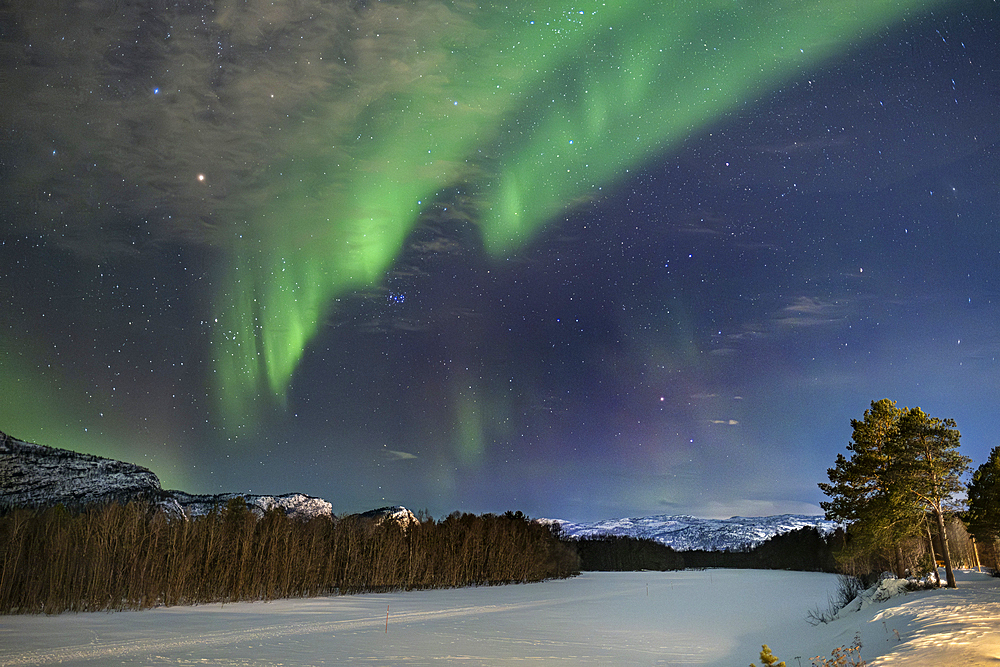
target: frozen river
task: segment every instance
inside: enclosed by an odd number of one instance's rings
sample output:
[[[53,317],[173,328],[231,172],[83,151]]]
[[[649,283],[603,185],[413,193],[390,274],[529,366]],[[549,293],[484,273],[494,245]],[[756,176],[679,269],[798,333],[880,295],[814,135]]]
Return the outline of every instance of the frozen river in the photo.
[[[589,664],[746,665],[757,660],[761,643],[768,643],[788,665],[810,664],[810,658],[852,641],[856,630],[883,641],[873,630],[885,631],[887,643],[905,641],[908,625],[897,635],[873,621],[873,613],[858,612],[857,618],[815,628],[805,621],[808,610],[827,607],[828,593],[836,587],[835,575],[775,571],[707,570],[674,572],[587,573],[572,579],[522,585],[361,595],[271,602],[165,608],[133,612],[0,617],[0,664],[129,665],[299,665],[360,664],[393,665]],[[868,647],[866,659],[895,649],[888,644]]]

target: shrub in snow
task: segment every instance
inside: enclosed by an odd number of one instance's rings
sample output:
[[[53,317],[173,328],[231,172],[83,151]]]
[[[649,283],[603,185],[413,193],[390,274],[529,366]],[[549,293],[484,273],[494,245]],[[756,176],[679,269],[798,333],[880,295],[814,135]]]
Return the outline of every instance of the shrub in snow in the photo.
[[[783,661],[778,662],[778,658],[773,655],[770,648],[766,645],[762,645],[762,649],[760,653],[760,657],[763,667],[786,667],[786,663]],[[750,667],[757,667],[752,662]]]
[[[854,641],[850,647],[841,647],[834,649],[830,658],[819,656],[812,658],[812,663],[813,667],[865,667],[867,663],[860,657],[861,645],[860,637],[857,634]]]
[[[860,637],[856,635],[854,641],[850,647],[841,646],[833,650],[831,657],[817,656],[811,659],[813,667],[866,667],[866,662],[860,657],[861,645]],[[779,662],[777,657],[773,655],[769,647],[765,643],[760,653],[760,657],[763,667],[785,667],[787,663],[783,661]],[[752,662],[750,667],[757,667]]]
[[[807,612],[806,620],[812,625],[825,624],[835,619],[839,611],[849,605],[865,591],[865,585],[859,577],[851,575],[841,574],[838,578],[838,584],[836,592],[828,597],[828,607],[826,611],[822,611],[818,607],[814,610]]]

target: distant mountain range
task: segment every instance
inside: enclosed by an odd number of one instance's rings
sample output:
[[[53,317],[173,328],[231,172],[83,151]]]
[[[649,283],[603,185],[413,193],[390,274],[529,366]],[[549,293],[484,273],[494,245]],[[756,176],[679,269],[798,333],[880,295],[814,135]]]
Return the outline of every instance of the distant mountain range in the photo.
[[[655,540],[679,551],[688,550],[731,551],[754,547],[777,535],[808,527],[815,527],[823,535],[834,531],[839,525],[820,516],[793,515],[787,514],[767,517],[734,517],[727,519],[703,519],[690,516],[658,515],[639,518],[620,518],[591,523],[577,523],[560,520],[556,521],[567,535],[574,537],[598,535],[621,535]]]
[[[146,468],[125,462],[21,441],[0,432],[0,511],[18,507],[43,507],[61,503],[72,508],[113,501],[124,502],[141,499],[157,504],[176,516],[198,516],[225,505],[233,498],[243,498],[251,510],[261,514],[276,507],[297,518],[334,515],[331,502],[295,492],[276,496],[235,493],[201,495],[162,489],[158,477]],[[723,520],[701,519],[689,516],[658,515],[649,517],[616,519],[592,523],[580,523],[558,520],[565,533],[572,537],[606,534],[631,536],[656,540],[677,550],[736,550],[757,545],[776,535],[812,525],[825,534],[834,530],[837,525],[818,516],[786,515],[766,517],[735,517]],[[416,521],[416,517],[404,507],[394,506],[370,510],[361,516],[394,520],[406,524]]]

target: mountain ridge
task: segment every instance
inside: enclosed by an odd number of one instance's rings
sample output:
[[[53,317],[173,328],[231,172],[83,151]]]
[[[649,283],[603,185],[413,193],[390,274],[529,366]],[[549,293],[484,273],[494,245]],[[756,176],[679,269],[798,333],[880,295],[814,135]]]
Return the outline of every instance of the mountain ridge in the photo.
[[[584,537],[602,535],[617,535],[655,540],[676,550],[736,551],[752,548],[777,535],[808,527],[814,527],[822,534],[830,534],[841,525],[822,516],[788,514],[763,517],[732,517],[728,519],[703,519],[687,515],[663,515],[611,519],[602,521],[581,523],[558,520],[548,520],[559,524],[565,534],[571,537]]]

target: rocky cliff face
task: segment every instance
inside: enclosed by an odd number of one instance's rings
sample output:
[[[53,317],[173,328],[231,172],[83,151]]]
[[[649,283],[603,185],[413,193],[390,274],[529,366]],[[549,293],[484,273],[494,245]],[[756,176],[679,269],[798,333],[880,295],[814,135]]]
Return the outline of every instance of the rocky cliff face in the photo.
[[[0,432],[0,511],[18,507],[35,508],[62,504],[71,508],[114,501],[124,503],[134,500],[143,500],[160,505],[174,516],[195,516],[206,513],[214,507],[225,508],[230,499],[242,497],[252,511],[261,514],[273,508],[280,508],[291,517],[305,518],[321,515],[332,516],[332,505],[323,499],[295,493],[273,496],[230,493],[213,495],[198,495],[177,491],[163,490],[157,476],[146,468],[125,462],[22,441]]]
[[[0,509],[16,507],[39,507],[61,503],[73,507],[112,501],[126,502],[135,499],[143,499],[155,502],[161,500],[162,492],[159,480],[153,472],[140,466],[116,460],[21,441],[0,432]]]

